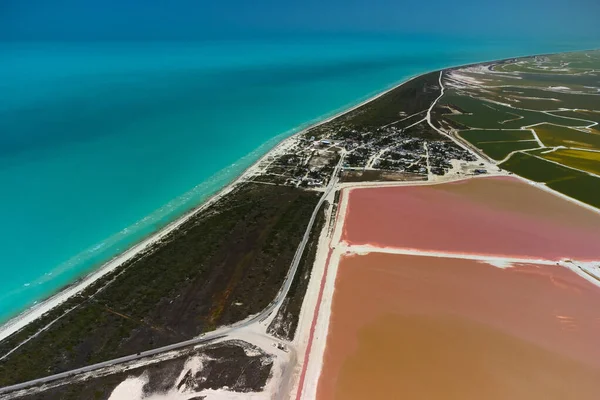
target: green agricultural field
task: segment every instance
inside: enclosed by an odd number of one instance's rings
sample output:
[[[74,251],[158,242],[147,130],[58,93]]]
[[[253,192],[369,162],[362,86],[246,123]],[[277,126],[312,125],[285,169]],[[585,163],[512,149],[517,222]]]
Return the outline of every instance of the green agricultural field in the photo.
[[[600,178],[582,173],[578,173],[578,175],[571,179],[560,180],[555,182],[551,182],[547,183],[547,186],[566,195],[591,205],[600,209]]]
[[[466,140],[476,145],[479,143],[500,142],[510,141],[533,140],[535,139],[531,131],[529,130],[466,130],[464,131],[460,131],[460,136]]]
[[[466,95],[450,94],[446,94],[439,103],[453,106],[459,109],[464,114],[458,115],[448,115],[447,118],[467,127],[476,128],[502,128],[500,122],[514,118],[515,116],[500,110],[494,104],[470,97]]]
[[[539,182],[546,182],[564,179],[568,179],[576,176],[580,173],[569,168],[563,167],[528,154],[522,153],[516,153],[507,161],[499,165],[502,168],[531,180]]]
[[[559,108],[560,101],[551,96],[551,92],[539,90],[541,92],[546,92],[541,95],[534,96],[530,93],[526,92],[532,89],[517,87],[500,87],[498,88],[494,88],[488,93],[486,93],[486,98],[502,103],[513,105],[515,107],[533,110],[554,110]],[[536,97],[536,99],[529,99],[526,97]]]
[[[580,150],[566,149],[562,149],[544,154],[540,154],[540,156],[546,159],[557,162],[566,166],[590,172],[595,174],[600,175],[600,152],[593,152]]]
[[[531,131],[527,130],[469,130],[460,132],[460,136],[480,149],[487,155],[496,160],[502,160],[512,152],[519,150],[535,149],[539,146]]]
[[[507,161],[501,164],[500,167],[531,180],[544,183],[549,187],[568,196],[596,207],[600,207],[600,179],[583,172],[576,171],[572,169],[555,164],[525,153],[516,153]]]
[[[546,122],[560,125],[571,126],[585,126],[590,125],[586,122],[581,122],[579,123],[575,120],[558,116],[536,111],[529,111],[517,109],[511,111],[511,108],[506,108],[514,114],[518,114],[524,117],[523,119],[510,121],[505,122],[502,126],[502,128],[509,129],[519,128],[525,126]]]
[[[495,142],[480,144],[475,145],[480,149],[487,155],[494,159],[498,161],[503,159],[507,156],[514,151],[532,149],[539,147],[538,143],[535,141],[516,141],[512,142],[507,142],[499,143]]]
[[[561,111],[553,112],[552,114],[566,117],[577,118],[593,122],[600,124],[600,105],[598,106],[599,110],[597,111],[587,111],[582,110],[572,111]]]
[[[459,135],[493,159],[501,161],[510,156],[500,167],[531,180],[544,183],[549,187],[594,206],[600,206],[600,178],[590,174],[600,174],[600,50],[527,57],[499,62],[488,68],[461,68],[448,84],[450,88],[439,102],[457,110],[460,114],[444,114],[447,124],[459,130]],[[451,89],[456,81],[461,82],[460,89]],[[466,76],[474,80],[460,78]],[[540,149],[540,140],[544,148]]]
[[[588,133],[566,127],[545,124],[534,127],[534,129],[542,142],[548,147],[561,146],[579,148],[593,149],[600,150],[600,134],[592,133]]]

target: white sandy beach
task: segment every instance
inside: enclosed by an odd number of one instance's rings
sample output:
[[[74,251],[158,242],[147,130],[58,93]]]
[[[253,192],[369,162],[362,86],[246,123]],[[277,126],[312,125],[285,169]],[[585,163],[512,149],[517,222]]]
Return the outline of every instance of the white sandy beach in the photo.
[[[275,157],[294,145],[298,136],[313,128],[326,123],[352,111],[413,80],[418,77],[438,70],[433,70],[414,75],[378,93],[359,103],[311,125],[291,135],[280,142],[247,169],[237,178],[203,203],[185,214],[165,227],[139,242],[101,266],[93,272],[75,282],[71,285],[9,320],[0,326],[0,341],[21,329],[44,314],[86,288],[99,279],[135,256],[145,251],[151,246],[161,240],[190,218],[231,191],[235,186],[260,172],[260,165],[271,157]],[[480,62],[454,66],[445,68],[444,71],[468,67],[475,67],[503,60],[487,60]]]
[[[75,282],[69,286],[4,323],[0,328],[0,341],[6,338],[61,304],[71,297],[82,291],[104,276],[139,254],[149,249],[152,245],[156,244],[192,217],[230,192],[239,184],[260,173],[262,164],[268,159],[282,154],[296,143],[298,136],[313,128],[333,120],[358,108],[372,101],[421,75],[421,74],[411,77],[359,103],[332,116],[322,120],[284,139],[243,172],[240,176],[200,205],[158,231],[134,245],[124,252],[104,264],[93,272]]]
[[[461,163],[455,161],[450,173],[443,176],[429,175],[428,181],[386,182],[354,182],[338,183],[334,186],[343,193],[335,216],[329,213],[319,237],[319,242],[311,277],[301,309],[295,338],[286,350],[282,351],[273,345],[278,341],[267,335],[267,327],[276,316],[278,307],[267,318],[254,325],[227,334],[228,339],[239,339],[255,345],[274,357],[274,371],[263,391],[258,393],[240,394],[226,390],[205,390],[201,394],[213,399],[262,398],[276,398],[289,393],[290,398],[315,398],[322,367],[330,321],[332,303],[338,266],[341,258],[347,253],[366,254],[371,252],[437,257],[470,259],[502,268],[509,268],[515,263],[530,263],[556,265],[556,261],[433,252],[409,249],[377,247],[366,245],[356,245],[350,246],[341,239],[348,203],[348,195],[351,190],[369,187],[435,185],[465,180],[486,178],[490,175],[469,176],[457,175]],[[287,152],[298,144],[299,136],[307,131],[350,112],[372,101],[404,84],[424,74],[418,74],[349,108],[297,132],[282,140],[250,166],[238,177],[203,203],[107,262],[93,272],[40,303],[0,326],[0,342],[91,285],[138,255],[143,254],[160,242],[191,218],[233,191],[239,185],[262,173],[273,159]],[[600,214],[596,208],[555,191],[545,185],[506,172],[496,166],[500,163],[477,160],[483,162],[491,175],[503,176],[511,175],[537,188]],[[143,376],[131,377],[121,383],[113,393],[110,399],[145,398],[142,391],[147,379]],[[558,264],[568,268],[593,284],[598,285],[599,267],[593,263],[575,263],[569,260],[563,260]],[[155,399],[187,399],[192,394],[173,391],[168,393],[149,397]],[[0,354],[0,360],[50,326],[53,321],[6,354]],[[427,121],[435,130],[439,130],[431,124],[430,115],[434,103],[427,112]],[[332,204],[335,194],[334,189],[326,198]],[[447,136],[463,148],[469,147],[452,137]],[[331,232],[329,226],[330,218],[334,220]]]

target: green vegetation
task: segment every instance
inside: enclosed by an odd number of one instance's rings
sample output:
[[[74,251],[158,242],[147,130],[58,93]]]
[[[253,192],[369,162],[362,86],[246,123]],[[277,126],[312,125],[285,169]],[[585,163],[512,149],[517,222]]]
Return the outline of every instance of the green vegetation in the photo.
[[[538,71],[530,71],[517,75],[521,78],[518,80],[508,77],[499,81],[495,82],[495,85],[503,85],[511,91],[520,92],[524,89],[529,89],[548,90],[548,94],[538,97],[554,97],[553,94],[560,92],[551,88],[565,87],[572,91],[590,94],[598,93],[594,90],[593,85],[597,85],[597,81],[594,80],[594,75],[581,74],[577,75],[573,74],[545,74]],[[494,88],[495,92],[498,88]],[[503,74],[498,77],[503,77]]]
[[[558,150],[543,154],[543,153],[539,155],[546,159],[554,161],[564,165],[569,166],[581,170],[587,171],[595,174],[600,175],[600,152],[594,152],[581,150],[565,149]]]
[[[482,143],[497,142],[511,141],[534,140],[533,133],[529,130],[466,130],[460,132],[460,136],[474,144]]]
[[[535,156],[524,153],[516,153],[504,163],[500,164],[500,167],[534,181],[539,182],[547,182],[559,179],[567,179],[577,175],[577,171],[548,162]]]
[[[597,107],[600,101],[597,95],[567,93],[560,91],[552,91],[545,88],[535,88],[513,87],[506,87],[496,88],[493,90],[494,96],[489,97],[500,102],[512,104],[515,107],[536,110],[556,110],[562,108],[579,108],[588,109]],[[553,86],[568,85],[563,81],[546,83],[548,87]],[[572,120],[571,124],[582,125],[576,121]]]
[[[480,149],[486,154],[496,160],[502,160],[513,151],[539,148],[539,144],[535,140],[531,131],[527,130],[467,130],[460,132],[460,136],[467,140]]]
[[[561,111],[553,112],[553,114],[567,117],[578,118],[591,121],[600,124],[600,111],[590,111],[579,110],[575,111]]]
[[[440,104],[449,105],[459,110],[462,114],[457,114],[447,115],[446,118],[468,128],[499,129],[505,128],[499,122],[516,118],[516,116],[509,114],[502,110],[494,104],[468,96],[456,94],[454,91],[448,91],[446,95],[440,100]]]
[[[451,105],[460,110],[464,114],[459,114],[447,115],[446,118],[469,128],[490,129],[518,129],[524,126],[547,122],[562,125],[572,126],[573,125],[583,126],[588,124],[584,122],[577,123],[577,121],[570,119],[537,111],[533,111],[523,110],[467,96],[462,96],[454,94],[446,96],[442,99],[444,104]]]
[[[36,393],[20,396],[18,400],[108,400],[115,388],[128,377],[146,375],[147,381],[143,388],[144,393],[148,398],[152,398],[151,393],[166,393],[170,391],[185,390],[186,394],[191,395],[206,389],[220,389],[225,386],[236,392],[256,392],[263,389],[270,375],[273,364],[272,358],[260,349],[245,342],[230,340],[224,342],[206,345],[199,349],[191,349],[179,357],[122,372],[59,386]],[[189,374],[181,380],[179,386],[175,386],[187,359],[194,356],[203,358],[202,369],[195,374]],[[191,399],[200,399],[200,397],[187,397]]]
[[[549,187],[566,195],[596,207],[600,207],[600,179],[589,175],[583,172],[576,171],[544,160],[535,156],[524,153],[516,153],[507,161],[499,166],[531,180],[544,183]]]
[[[319,238],[325,222],[325,210],[330,206],[325,203],[322,206],[313,226],[311,233],[304,252],[299,263],[298,268],[289,289],[287,296],[278,312],[277,316],[268,328],[268,333],[272,334],[280,338],[290,341],[294,339],[298,323],[300,312],[312,272],[313,265],[315,261]]]
[[[551,92],[539,90],[542,93],[530,94],[531,95],[526,94],[529,89],[520,87],[500,87],[496,88],[493,88],[486,92],[486,97],[492,100],[505,104],[510,104],[518,108],[537,110],[553,110],[558,108],[560,103],[557,99],[553,97]],[[537,97],[535,98],[529,98],[527,97]]]
[[[70,308],[76,307],[49,328],[21,347],[0,364],[0,387],[185,340],[224,324],[236,322],[265,308],[278,292],[318,199],[318,194],[290,187],[255,184],[245,184],[184,224],[151,250],[104,277],[82,293],[19,332],[0,343],[0,354],[4,354]]]
[[[346,122],[357,128],[369,127],[376,128],[386,125],[399,120],[404,117],[427,109],[430,105],[440,93],[440,89],[438,80],[439,76],[439,72],[433,72],[416,78],[404,84],[400,87],[385,94],[356,111],[349,114]],[[400,109],[404,114],[399,114]]]
[[[540,56],[534,56],[521,58],[514,62],[505,62],[498,65],[494,68],[496,71],[518,73],[525,76],[529,73],[541,75],[556,75],[560,76],[565,75],[574,75],[578,73],[587,72],[596,68],[600,62],[600,51],[595,50],[590,51],[572,52],[555,54]]]
[[[335,132],[337,138],[343,139],[353,137],[352,129],[361,132],[372,131],[389,124],[395,123],[394,127],[403,128],[425,117],[425,112],[440,93],[439,80],[439,72],[435,72],[417,77],[392,90],[363,106],[326,123],[309,130],[305,135],[306,138],[314,137],[319,138],[325,134]],[[408,119],[414,113],[421,113]],[[397,122],[406,119],[401,122]]]
[[[492,158],[498,161],[502,160],[512,152],[514,151],[531,149],[538,148],[539,144],[535,141],[512,141],[514,142],[495,143],[497,142],[484,143],[480,143],[476,145],[479,148],[486,154]]]
[[[599,178],[582,173],[578,173],[573,179],[559,180],[547,183],[547,186],[562,193],[586,203],[595,207],[600,208],[600,178]]]
[[[552,147],[559,146],[594,149],[600,150],[600,134],[583,132],[572,128],[546,124],[535,126],[534,129],[538,136],[545,146]]]
[[[305,176],[321,178],[296,154],[282,156],[252,183],[247,183],[192,218],[162,241],[96,282],[82,293],[0,343],[0,355],[5,354],[27,339],[33,338],[0,363],[0,387],[186,340],[222,325],[237,322],[264,309],[278,292],[319,197],[318,193],[287,186],[275,186]],[[500,167],[600,208],[600,179],[556,163],[596,173],[600,171],[600,154],[572,149],[534,150],[539,144],[530,130],[519,130],[531,124],[545,146],[600,149],[600,132],[596,128],[583,132],[569,127],[590,125],[577,117],[600,123],[600,96],[596,95],[597,75],[588,71],[600,69],[600,51],[526,58],[498,63],[493,69],[502,73],[486,73],[483,69],[463,72],[480,83],[472,85],[467,81],[453,88],[448,85],[446,93],[432,113],[433,123],[447,130],[459,130],[462,137],[498,161],[517,151]],[[394,145],[378,163],[380,170],[344,171],[343,178],[348,181],[371,180],[425,179],[426,147],[431,166],[435,168],[436,152],[455,159],[473,161],[467,150],[462,157],[449,140],[424,122],[406,129],[423,118],[427,110],[440,93],[438,71],[415,78],[361,107],[306,132],[304,138],[306,143],[326,137],[353,146],[353,152],[344,160],[351,165],[362,166],[375,154]],[[294,338],[300,310],[309,281],[325,216],[321,209],[287,296],[269,332],[289,340]],[[265,384],[270,369],[262,361],[247,355],[238,344],[211,353],[216,364],[203,370],[218,381],[231,387],[241,382],[255,388]],[[117,375],[42,393],[42,398],[62,399],[73,398],[105,398],[125,374]],[[332,147],[331,154],[321,154],[319,163],[324,176],[332,172],[340,154]],[[551,86],[563,86],[586,94],[543,90]],[[560,108],[584,108],[597,111],[556,111],[551,114],[539,111]],[[414,158],[409,168],[393,170],[410,155]],[[197,385],[210,385],[212,381],[199,378]],[[172,367],[177,370],[184,361],[179,359]],[[156,373],[165,374],[162,362]],[[39,331],[56,319],[47,330]]]
[[[600,151],[600,128],[588,125],[600,122],[600,100],[598,74],[600,67],[600,50],[527,57],[492,63],[489,71],[483,68],[460,68],[448,86],[452,87],[441,100],[445,107],[444,120],[464,139],[492,158],[501,161],[510,154],[510,158],[499,166],[531,180],[544,183],[549,187],[587,203],[600,207],[599,179],[587,173],[600,174]],[[523,127],[531,127],[543,145],[543,150],[527,130],[509,131],[505,129],[519,129]]]

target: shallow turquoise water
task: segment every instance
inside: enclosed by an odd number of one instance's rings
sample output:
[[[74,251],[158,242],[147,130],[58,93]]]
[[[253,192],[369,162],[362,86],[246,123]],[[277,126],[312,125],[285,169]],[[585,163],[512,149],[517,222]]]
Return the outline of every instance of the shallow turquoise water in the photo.
[[[592,47],[588,44],[500,43],[413,37],[359,38],[312,38],[308,40],[266,40],[193,43],[0,44],[0,260],[0,321],[7,319],[86,273],[197,204],[233,179],[278,141],[299,128],[360,101],[412,75],[457,64],[528,54]]]

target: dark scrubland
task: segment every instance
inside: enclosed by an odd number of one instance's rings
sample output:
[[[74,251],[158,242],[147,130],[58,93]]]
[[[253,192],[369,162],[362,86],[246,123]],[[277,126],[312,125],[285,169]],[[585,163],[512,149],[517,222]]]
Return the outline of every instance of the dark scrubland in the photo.
[[[278,311],[278,313],[268,328],[267,332],[279,338],[290,341],[294,339],[298,323],[299,316],[312,272],[313,265],[315,261],[319,238],[325,222],[325,212],[330,205],[326,202],[324,202],[312,228],[310,236],[299,263],[298,268],[292,282],[287,295]]]
[[[391,123],[400,119],[399,117],[406,116],[428,109],[431,104],[440,94],[439,77],[439,72],[432,72],[415,78],[399,87],[383,95],[348,115],[348,119],[346,122],[351,124],[357,128],[377,128]]]
[[[139,377],[146,373],[147,382],[143,388],[144,395],[149,396],[158,393],[166,393],[173,390],[185,390],[192,393],[198,393],[206,389],[220,389],[226,386],[231,391],[244,393],[262,391],[270,375],[273,362],[270,356],[259,349],[247,343],[238,341],[228,341],[221,343],[210,345],[198,350],[191,350],[179,357],[142,367],[101,377],[93,378],[80,382],[61,385],[35,394],[31,394],[18,397],[19,400],[76,400],[83,399],[104,400],[108,399],[115,388],[128,377]],[[196,372],[189,370],[178,380],[184,369],[186,361],[192,357],[202,357],[202,368]],[[250,356],[246,353],[245,349],[253,350]]]
[[[319,171],[306,170],[301,158],[291,155],[276,161],[267,173],[254,178],[256,181],[270,184],[246,183],[189,220],[162,241],[96,282],[81,293],[0,343],[0,357],[25,341],[32,338],[0,363],[0,387],[182,341],[224,325],[236,322],[261,311],[272,301],[282,284],[290,264],[320,194],[288,186],[290,180]],[[345,180],[425,179],[425,147],[429,149],[432,173],[443,174],[450,158],[470,160],[473,157],[423,122],[409,129],[406,129],[426,116],[427,109],[440,94],[439,72],[424,74],[379,97],[378,99],[322,125],[310,129],[302,135],[306,141],[326,137],[338,142],[338,146],[332,146],[330,157],[319,166],[326,174],[331,172],[339,157],[332,147],[345,147],[359,166],[370,155],[383,149],[391,148],[380,161],[381,172],[372,177],[370,171],[363,171],[360,176],[349,172],[345,175]],[[279,318],[281,323],[270,328],[276,336],[293,339],[298,321],[298,316],[309,280],[324,216],[320,213]],[[410,166],[399,167],[402,161]]]
[[[10,385],[185,340],[224,325],[241,320],[264,309],[280,288],[318,198],[318,193],[287,186],[247,183],[192,218],[162,241],[96,282],[81,293],[0,343],[0,355],[4,355],[25,341],[29,340],[0,363],[0,386]],[[305,137],[320,136],[332,129],[337,131],[335,139],[353,138],[358,130],[365,135],[382,135],[382,125],[392,124],[398,131],[424,117],[427,109],[439,94],[438,73],[430,73],[416,78],[382,96],[370,103],[327,123],[309,130]],[[310,275],[319,230],[324,222],[321,215],[283,311],[289,323],[286,335],[293,337],[298,316]],[[254,179],[283,185],[288,180],[265,175]],[[437,134],[424,126],[409,131],[416,136]],[[374,149],[395,139],[392,135],[375,144]],[[298,164],[288,159],[276,166]],[[335,155],[326,166],[332,169],[336,161]],[[422,114],[399,121],[418,111]]]
[[[372,101],[331,121],[308,130],[305,134],[306,137],[314,136],[318,138],[327,133],[335,132],[334,139],[358,139],[362,138],[361,134],[374,131],[386,125],[394,123],[415,113],[423,111],[423,115],[415,116],[393,126],[403,128],[425,117],[425,112],[440,93],[440,89],[438,80],[439,72],[433,72],[415,78],[392,90]]]
[[[284,280],[295,252],[319,197],[318,193],[290,187],[246,183],[190,219],[161,242],[96,282],[81,293],[0,343],[0,354],[5,354],[58,317],[62,317],[0,362],[0,386],[5,386],[186,340],[220,326],[241,320],[264,309],[275,297]]]

